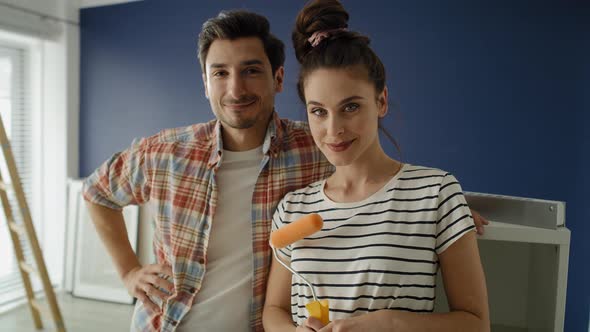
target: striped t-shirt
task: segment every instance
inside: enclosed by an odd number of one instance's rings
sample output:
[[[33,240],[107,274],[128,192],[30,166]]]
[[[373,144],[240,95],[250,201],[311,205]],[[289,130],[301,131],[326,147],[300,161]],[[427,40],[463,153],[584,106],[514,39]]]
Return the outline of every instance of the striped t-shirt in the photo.
[[[273,230],[294,221],[307,214],[319,213],[325,221],[322,230],[279,251],[279,258],[288,263],[313,284],[319,299],[328,299],[330,307],[330,320],[341,319],[383,309],[404,310],[414,312],[433,312],[434,305],[436,272],[439,266],[437,256],[468,231],[476,229],[459,183],[451,174],[440,170],[406,164],[384,187],[363,201],[350,203],[340,203],[330,200],[324,193],[325,180],[313,183],[305,188],[287,194],[280,203],[273,218]],[[294,322],[301,325],[308,316],[304,305],[313,300],[312,293],[305,283],[293,275],[291,293],[291,311]]]

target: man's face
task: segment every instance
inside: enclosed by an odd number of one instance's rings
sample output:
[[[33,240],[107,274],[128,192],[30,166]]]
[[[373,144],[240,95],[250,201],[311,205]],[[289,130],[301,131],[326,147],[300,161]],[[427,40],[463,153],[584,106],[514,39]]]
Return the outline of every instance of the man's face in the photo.
[[[237,129],[247,129],[256,125],[265,126],[274,108],[274,95],[282,90],[283,70],[281,66],[273,76],[270,62],[264,50],[262,41],[256,37],[248,37],[233,40],[223,39],[215,40],[211,45],[205,63],[205,72],[203,76],[206,95],[210,102],[211,108],[218,119],[226,126]]]

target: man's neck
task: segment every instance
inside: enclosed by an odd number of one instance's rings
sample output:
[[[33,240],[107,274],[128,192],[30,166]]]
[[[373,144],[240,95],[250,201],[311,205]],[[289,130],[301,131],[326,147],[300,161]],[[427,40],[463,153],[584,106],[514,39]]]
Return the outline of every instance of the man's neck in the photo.
[[[221,126],[222,130],[223,148],[230,151],[244,151],[251,150],[262,145],[265,138],[270,118],[269,121],[262,122],[249,128],[241,129],[233,128],[226,126],[222,123]]]

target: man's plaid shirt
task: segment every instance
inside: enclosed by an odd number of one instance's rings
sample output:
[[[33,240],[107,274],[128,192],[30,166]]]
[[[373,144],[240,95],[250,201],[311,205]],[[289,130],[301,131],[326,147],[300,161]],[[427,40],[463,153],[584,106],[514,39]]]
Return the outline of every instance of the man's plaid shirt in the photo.
[[[216,120],[187,127],[165,130],[153,136],[134,142],[130,148],[114,155],[85,180],[83,195],[86,200],[117,210],[129,204],[151,204],[155,215],[155,232],[153,244],[158,263],[165,263],[172,266],[175,291],[172,298],[163,303],[155,302],[163,307],[163,314],[151,314],[140,304],[133,325],[141,331],[174,331],[177,324],[190,309],[195,296],[201,287],[207,261],[207,250],[212,220],[215,213],[218,194],[215,179],[215,175],[219,167],[223,148],[220,123]],[[274,113],[268,127],[263,146],[264,155],[252,199],[252,215],[253,275],[251,317],[250,323],[253,331],[262,331],[262,312],[271,257],[268,241],[271,229],[271,219],[278,203],[285,194],[328,176],[333,172],[333,168],[316,147],[305,123],[281,119]]]

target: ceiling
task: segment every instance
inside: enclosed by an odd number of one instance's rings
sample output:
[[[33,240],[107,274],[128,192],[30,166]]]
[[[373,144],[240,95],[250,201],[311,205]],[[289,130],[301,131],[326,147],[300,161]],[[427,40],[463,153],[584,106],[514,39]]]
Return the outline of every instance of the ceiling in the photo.
[[[143,1],[141,0],[80,0],[80,8],[85,8],[103,6],[107,5],[118,4],[137,1]]]

